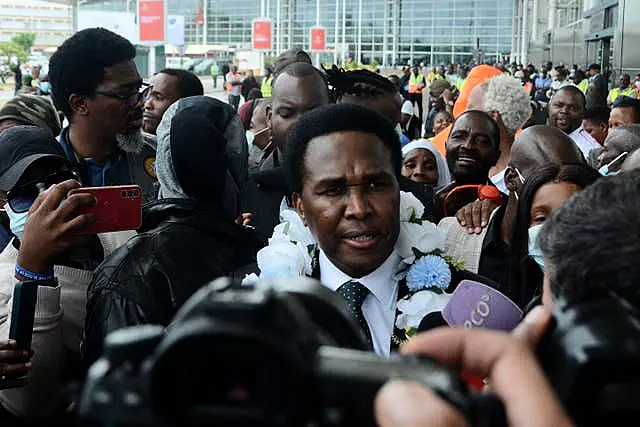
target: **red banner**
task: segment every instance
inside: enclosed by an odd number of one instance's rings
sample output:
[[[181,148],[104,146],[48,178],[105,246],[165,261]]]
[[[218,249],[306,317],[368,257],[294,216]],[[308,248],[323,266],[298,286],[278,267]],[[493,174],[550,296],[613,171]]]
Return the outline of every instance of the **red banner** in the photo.
[[[148,43],[165,43],[165,21],[164,0],[139,0],[138,18],[139,30],[139,39],[141,44]]]
[[[256,18],[252,24],[252,46],[253,50],[272,50],[272,23],[270,19],[266,18]]]
[[[323,27],[312,27],[310,31],[310,51],[326,51],[326,29]]]

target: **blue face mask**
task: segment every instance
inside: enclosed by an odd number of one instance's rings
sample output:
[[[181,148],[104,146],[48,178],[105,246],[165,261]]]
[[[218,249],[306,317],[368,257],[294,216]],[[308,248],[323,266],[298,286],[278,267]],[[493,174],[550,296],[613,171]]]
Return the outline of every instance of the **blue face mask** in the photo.
[[[10,222],[10,228],[12,232],[18,239],[18,240],[22,240],[25,224],[28,218],[29,212],[17,213],[12,210],[8,203],[5,206],[5,210],[9,218]]]
[[[543,224],[539,224],[534,226],[533,226],[528,229],[528,235],[529,239],[528,244],[528,253],[531,258],[539,265],[543,272],[545,271],[544,264],[544,258],[542,253],[537,243],[537,238]]]

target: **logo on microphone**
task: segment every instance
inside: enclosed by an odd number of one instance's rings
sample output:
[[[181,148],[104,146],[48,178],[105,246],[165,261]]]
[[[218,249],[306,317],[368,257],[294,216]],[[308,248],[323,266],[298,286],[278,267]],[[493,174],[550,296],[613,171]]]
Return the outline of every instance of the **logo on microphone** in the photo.
[[[442,311],[442,316],[449,325],[454,327],[475,328],[481,328],[495,330],[509,331],[517,325],[522,317],[522,311],[516,304],[503,294],[487,285],[471,280],[463,280],[455,289],[448,303]]]
[[[486,294],[481,296],[474,309],[470,312],[470,316],[468,320],[465,320],[464,325],[465,328],[474,328],[478,327],[482,328],[484,324],[486,319],[490,316],[491,312],[491,308],[489,304],[490,297]]]

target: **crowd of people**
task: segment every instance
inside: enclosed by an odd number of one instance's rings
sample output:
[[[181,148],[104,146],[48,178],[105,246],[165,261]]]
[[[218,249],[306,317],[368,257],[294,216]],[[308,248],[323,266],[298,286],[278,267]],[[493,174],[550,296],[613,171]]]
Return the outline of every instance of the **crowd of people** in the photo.
[[[636,100],[640,83],[622,74],[618,87],[609,90],[597,64],[589,66],[589,78],[578,67],[509,65],[443,66],[430,70],[415,66],[388,77],[372,71],[314,67],[308,53],[295,48],[284,52],[260,82],[251,74],[242,79],[235,68],[210,70],[215,82],[223,74],[229,103],[205,96],[201,80],[186,70],[164,69],[144,82],[133,61],[137,52],[131,42],[103,28],[78,31],[58,48],[48,66],[51,95],[19,94],[0,109],[0,197],[4,205],[0,220],[0,339],[8,338],[15,281],[30,281],[39,284],[31,353],[22,351],[9,339],[0,349],[0,421],[10,423],[57,423],[73,419],[73,403],[65,396],[66,384],[83,381],[89,366],[103,355],[106,335],[124,327],[145,324],[169,325],[178,309],[202,286],[223,275],[246,281],[309,275],[340,295],[371,350],[385,358],[401,346],[403,352],[425,354],[488,379],[496,393],[505,400],[510,426],[526,425],[523,419],[546,417],[542,425],[572,425],[532,356],[535,345],[547,323],[553,300],[603,289],[636,293],[640,229],[635,206],[640,200],[640,101]],[[512,334],[440,330],[408,339],[400,327],[401,307],[416,292],[412,264],[424,260],[438,265],[440,253],[455,264],[431,274],[440,291],[420,308],[421,315],[442,311],[443,302],[463,279],[472,279],[500,291],[529,316]],[[460,418],[434,395],[409,383],[391,383],[377,397],[376,412],[380,426],[429,425],[436,420]],[[82,232],[96,220],[82,209],[96,204],[94,196],[76,191],[79,187],[140,185],[144,201],[141,228],[95,235]]]

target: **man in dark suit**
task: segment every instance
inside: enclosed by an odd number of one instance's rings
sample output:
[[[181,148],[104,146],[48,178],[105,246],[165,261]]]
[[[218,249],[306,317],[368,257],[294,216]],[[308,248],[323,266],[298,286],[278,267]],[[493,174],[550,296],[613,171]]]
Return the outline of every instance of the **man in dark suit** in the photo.
[[[302,116],[292,128],[288,140],[284,168],[287,183],[292,192],[292,203],[317,243],[319,252],[311,262],[315,276],[327,287],[342,295],[349,310],[367,338],[373,350],[384,357],[390,355],[397,312],[397,301],[408,294],[406,282],[397,278],[406,254],[401,254],[406,231],[401,232],[400,199],[401,153],[398,138],[391,123],[371,109],[356,105],[341,104],[321,107]],[[454,273],[449,282],[449,290],[455,287],[462,277]],[[438,248],[437,231],[433,236],[433,249]]]

